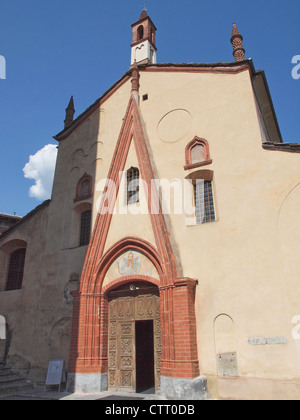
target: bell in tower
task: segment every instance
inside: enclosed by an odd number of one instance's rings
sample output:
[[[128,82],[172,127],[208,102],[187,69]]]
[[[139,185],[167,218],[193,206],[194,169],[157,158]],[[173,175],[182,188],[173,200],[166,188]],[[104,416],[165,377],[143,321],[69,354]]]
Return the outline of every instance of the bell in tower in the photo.
[[[131,64],[132,66],[136,60],[137,64],[145,63],[146,64],[156,64],[156,51],[157,51],[155,43],[155,33],[157,29],[148,15],[145,9],[144,9],[140,16],[138,21],[132,25],[133,31],[133,38],[131,48]]]

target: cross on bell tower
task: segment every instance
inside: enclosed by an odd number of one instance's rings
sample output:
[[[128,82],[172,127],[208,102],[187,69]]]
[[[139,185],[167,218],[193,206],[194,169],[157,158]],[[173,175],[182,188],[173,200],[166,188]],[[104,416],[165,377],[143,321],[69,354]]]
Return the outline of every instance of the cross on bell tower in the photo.
[[[136,60],[136,63],[156,64],[156,53],[155,34],[157,29],[149,16],[144,8],[143,12],[141,14],[139,19],[136,23],[132,24],[132,29],[133,35],[131,49],[131,64],[132,66]]]

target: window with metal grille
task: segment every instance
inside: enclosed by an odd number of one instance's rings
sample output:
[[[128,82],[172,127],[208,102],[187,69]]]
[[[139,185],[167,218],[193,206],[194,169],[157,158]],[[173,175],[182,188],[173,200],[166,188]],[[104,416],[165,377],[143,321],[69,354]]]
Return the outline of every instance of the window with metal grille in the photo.
[[[90,241],[91,229],[91,210],[87,210],[81,214],[80,234],[80,241],[79,246],[83,246],[88,245]]]
[[[194,185],[194,194],[196,213],[196,224],[202,224],[211,222],[215,221],[215,214],[213,193],[212,186],[212,182],[198,179]]]
[[[138,203],[139,201],[139,169],[137,168],[132,168],[127,171],[127,204],[131,204]]]
[[[23,280],[25,261],[26,249],[19,249],[11,254],[10,256],[8,273],[7,278],[6,291],[17,290],[21,289]]]

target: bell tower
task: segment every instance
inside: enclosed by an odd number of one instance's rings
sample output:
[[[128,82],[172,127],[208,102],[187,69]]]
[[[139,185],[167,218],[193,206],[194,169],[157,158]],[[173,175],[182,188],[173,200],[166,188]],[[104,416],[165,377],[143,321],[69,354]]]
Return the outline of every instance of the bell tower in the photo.
[[[146,64],[156,64],[156,53],[155,34],[157,29],[148,15],[145,9],[144,9],[140,16],[139,20],[136,23],[132,24],[132,28],[133,36],[131,48],[131,64],[132,66],[136,60],[137,64],[145,63]]]

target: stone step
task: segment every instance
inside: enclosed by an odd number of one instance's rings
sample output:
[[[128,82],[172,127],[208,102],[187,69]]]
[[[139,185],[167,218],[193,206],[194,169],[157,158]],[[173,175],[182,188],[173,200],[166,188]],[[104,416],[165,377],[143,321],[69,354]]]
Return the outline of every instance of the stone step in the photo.
[[[29,382],[25,380],[14,380],[16,381],[11,381],[3,383],[0,383],[0,393],[9,393],[23,390],[28,389],[32,389],[33,387],[32,383]]]
[[[9,368],[0,368],[0,377],[5,376],[9,374],[11,372]]]
[[[0,364],[0,393],[3,394],[9,394],[13,392],[32,389],[34,388],[34,386],[32,382],[23,378],[17,374],[13,372],[7,367],[2,364],[1,366]]]
[[[17,381],[22,381],[24,378],[21,377],[10,372],[11,373],[9,373],[5,375],[0,376],[0,384],[3,383]]]

